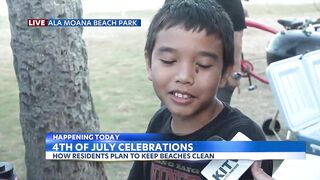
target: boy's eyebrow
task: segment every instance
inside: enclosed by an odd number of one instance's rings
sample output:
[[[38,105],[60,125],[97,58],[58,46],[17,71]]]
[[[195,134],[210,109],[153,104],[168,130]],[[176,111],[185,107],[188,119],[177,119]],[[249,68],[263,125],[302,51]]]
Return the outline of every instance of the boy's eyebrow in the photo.
[[[211,52],[205,51],[201,51],[197,54],[200,56],[208,57],[214,60],[216,60],[220,57],[216,54]],[[159,48],[158,51],[161,52],[175,52],[177,51],[173,48],[165,46],[163,46]]]
[[[217,60],[219,56],[216,54],[211,52],[205,51],[201,51],[197,54],[200,56],[203,56],[212,58],[213,60]]]
[[[177,51],[173,48],[165,46],[163,46],[159,48],[158,51],[161,52],[173,52]]]

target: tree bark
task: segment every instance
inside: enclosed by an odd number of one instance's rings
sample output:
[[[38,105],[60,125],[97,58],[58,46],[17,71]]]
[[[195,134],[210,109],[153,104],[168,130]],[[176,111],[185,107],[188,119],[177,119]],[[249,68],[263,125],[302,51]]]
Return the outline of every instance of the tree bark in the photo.
[[[33,180],[42,179],[107,179],[103,164],[99,162],[59,161],[53,161],[45,160],[45,134],[48,132],[99,132],[99,122],[93,106],[93,102],[89,87],[87,60],[87,54],[84,40],[82,38],[82,28],[53,28],[47,27],[37,28],[27,27],[27,19],[32,18],[82,18],[82,8],[80,0],[31,0],[27,1],[15,0],[7,0],[11,30],[11,45],[13,53],[15,71],[19,86],[20,110],[20,120],[25,147],[25,160],[27,171],[27,179]]]

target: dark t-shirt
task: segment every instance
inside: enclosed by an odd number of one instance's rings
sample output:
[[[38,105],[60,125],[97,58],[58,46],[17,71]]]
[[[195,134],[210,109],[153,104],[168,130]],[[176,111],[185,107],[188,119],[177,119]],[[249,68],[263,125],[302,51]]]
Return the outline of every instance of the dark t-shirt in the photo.
[[[229,141],[240,131],[252,140],[265,140],[265,137],[262,131],[258,125],[238,110],[227,105],[226,104],[222,111],[216,118],[200,129],[188,135],[182,136],[173,135],[171,127],[171,114],[166,107],[162,107],[154,116],[151,120],[147,130],[148,133],[163,133],[172,135],[172,140],[206,140],[213,136],[218,136]],[[210,161],[187,161],[177,160],[175,161],[148,161],[144,162],[140,161],[134,162],[133,166],[130,172],[128,179],[133,180],[158,180],[167,179],[171,180],[180,179],[193,179],[191,180],[207,179],[201,175],[201,171]],[[262,167],[267,174],[271,175],[273,167],[272,160],[264,161],[263,160]],[[253,178],[249,168],[242,176],[240,179],[247,180],[253,179]]]
[[[222,6],[229,16],[233,24],[234,31],[241,31],[246,28],[245,21],[245,17],[244,10],[242,5],[241,0],[216,0],[216,2]]]

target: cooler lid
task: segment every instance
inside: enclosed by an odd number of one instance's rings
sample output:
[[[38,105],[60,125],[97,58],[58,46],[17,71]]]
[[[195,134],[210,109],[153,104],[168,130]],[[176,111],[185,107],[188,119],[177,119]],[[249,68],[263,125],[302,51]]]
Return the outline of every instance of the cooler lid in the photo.
[[[313,51],[303,56],[302,62],[304,66],[305,70],[305,71],[313,89],[316,96],[318,98],[317,101],[320,105],[320,49],[316,51]]]
[[[308,77],[316,75],[319,76],[314,79],[320,79],[319,70],[320,66],[318,62],[320,61],[320,52],[307,54],[303,56],[301,55],[275,62],[269,65],[266,71],[267,76],[269,80],[270,86],[281,115],[282,115],[287,126],[287,128],[295,132],[299,131],[315,123],[320,121],[320,105],[319,98],[315,92],[316,91],[315,86],[312,82],[313,80]],[[305,67],[310,65],[309,62],[303,65],[303,62],[309,59],[315,59],[311,64],[311,66],[307,68]],[[317,63],[317,67],[310,67],[316,65]],[[310,72],[316,70],[319,72]],[[317,91],[320,91],[318,88]],[[309,71],[307,74],[307,70]]]

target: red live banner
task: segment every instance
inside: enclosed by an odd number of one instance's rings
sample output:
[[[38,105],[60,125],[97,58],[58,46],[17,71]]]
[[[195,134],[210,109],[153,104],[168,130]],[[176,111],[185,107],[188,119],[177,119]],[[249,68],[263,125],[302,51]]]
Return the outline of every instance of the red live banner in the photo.
[[[27,25],[30,27],[39,27],[48,26],[48,19],[28,19],[27,21]]]

